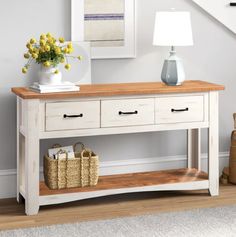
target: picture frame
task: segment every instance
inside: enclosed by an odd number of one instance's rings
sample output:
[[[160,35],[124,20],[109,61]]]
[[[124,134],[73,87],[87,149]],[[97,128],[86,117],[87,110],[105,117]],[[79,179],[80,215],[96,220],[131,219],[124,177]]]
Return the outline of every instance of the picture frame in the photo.
[[[97,46],[91,45],[91,58],[94,59],[122,58],[136,58],[136,0],[123,0],[124,2],[123,22],[124,32],[123,39],[123,44],[118,46],[111,45],[101,46],[102,45]],[[88,27],[85,29],[86,22],[85,11],[85,0],[71,0],[71,41],[88,41],[85,37],[85,31]],[[96,14],[101,17],[105,14]],[[89,15],[95,15],[94,13]],[[113,17],[113,14],[109,14]]]

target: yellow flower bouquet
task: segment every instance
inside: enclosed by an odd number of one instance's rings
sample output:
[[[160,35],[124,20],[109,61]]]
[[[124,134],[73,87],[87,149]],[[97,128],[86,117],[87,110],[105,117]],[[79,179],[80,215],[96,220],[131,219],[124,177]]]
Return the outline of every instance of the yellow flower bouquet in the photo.
[[[40,38],[38,41],[34,38],[31,38],[27,43],[26,45],[27,51],[24,55],[24,58],[28,60],[24,67],[22,69],[22,73],[27,73],[28,70],[32,62],[34,61],[37,63],[42,65],[45,69],[48,68],[54,69],[50,71],[54,73],[54,74],[58,74],[60,73],[57,67],[60,64],[65,64],[64,66],[66,70],[70,70],[71,66],[68,62],[69,57],[70,58],[75,58],[79,60],[82,60],[81,56],[76,56],[70,55],[74,52],[73,46],[71,42],[65,42],[64,38],[60,37],[58,40],[54,37],[53,37],[51,33],[46,33],[48,34],[41,34]]]

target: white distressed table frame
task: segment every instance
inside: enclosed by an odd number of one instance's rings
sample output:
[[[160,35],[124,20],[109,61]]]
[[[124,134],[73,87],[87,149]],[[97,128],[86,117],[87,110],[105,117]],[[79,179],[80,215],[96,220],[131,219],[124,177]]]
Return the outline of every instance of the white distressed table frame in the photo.
[[[25,200],[25,211],[27,215],[33,215],[38,213],[40,206],[45,205],[60,203],[89,198],[115,194],[141,191],[176,190],[186,190],[209,189],[211,196],[219,195],[219,179],[218,140],[218,91],[210,91],[208,92],[181,94],[147,95],[119,96],[67,99],[44,100],[38,99],[23,99],[17,96],[17,199],[20,203],[23,196]],[[188,148],[188,167],[201,169],[201,128],[209,128],[209,179],[204,181],[156,185],[157,186],[134,187],[122,189],[112,189],[101,191],[77,193],[72,193],[57,195],[39,196],[39,168],[40,139],[47,139],[73,137],[94,136],[113,134],[121,134],[147,132],[186,129],[188,140],[187,144]],[[187,122],[169,123],[135,126],[111,127],[102,128],[55,131],[45,131],[45,108],[47,103],[55,102],[86,101],[98,101],[122,99],[155,98],[159,98],[177,96],[185,96],[186,98],[197,95],[204,96],[204,108],[205,112],[204,119],[200,122]]]

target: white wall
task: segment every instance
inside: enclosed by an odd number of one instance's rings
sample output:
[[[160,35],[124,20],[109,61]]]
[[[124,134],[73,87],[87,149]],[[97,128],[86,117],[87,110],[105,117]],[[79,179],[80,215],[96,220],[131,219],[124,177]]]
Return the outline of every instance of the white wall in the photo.
[[[189,0],[138,0],[138,11],[137,59],[98,60],[92,62],[92,79],[94,83],[153,81],[160,81],[160,74],[164,57],[168,55],[168,48],[152,46],[152,39],[155,11],[160,10],[169,10],[172,6],[178,10],[186,10],[192,12],[192,20],[195,43],[193,47],[187,47],[177,48],[179,54],[184,59],[187,78],[193,80],[205,80],[226,85],[226,91],[220,93],[220,152],[228,151],[230,133],[232,129],[232,113],[236,111],[235,99],[236,77],[236,36],[211,17]],[[23,0],[19,1],[13,0],[7,1],[0,1],[0,70],[1,74],[0,85],[0,170],[14,169],[16,165],[15,136],[15,96],[11,94],[10,88],[16,86],[25,86],[33,83],[35,70],[31,70],[27,77],[20,73],[24,60],[22,56],[25,48],[25,43],[31,36],[38,37],[40,33],[49,31],[58,36],[63,36],[70,40],[70,0]],[[107,136],[80,139],[97,152],[103,161],[107,161],[123,159],[134,159],[146,157],[159,157],[186,154],[186,134],[183,130],[176,132],[166,132],[129,135]],[[56,141],[42,141],[42,153],[50,145]],[[62,139],[56,142],[67,144],[77,139],[69,140]],[[202,146],[206,147],[205,133]]]

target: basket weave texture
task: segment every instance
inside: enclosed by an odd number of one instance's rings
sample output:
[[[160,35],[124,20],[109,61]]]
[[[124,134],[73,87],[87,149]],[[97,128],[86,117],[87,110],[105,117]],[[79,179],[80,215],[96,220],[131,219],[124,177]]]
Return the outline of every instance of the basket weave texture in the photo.
[[[80,187],[93,186],[97,185],[99,173],[99,157],[95,153],[90,150],[83,147],[82,152],[75,152],[75,158],[71,159],[67,159],[55,160],[51,158],[46,155],[44,157],[44,176],[45,184],[51,189],[59,189]]]

